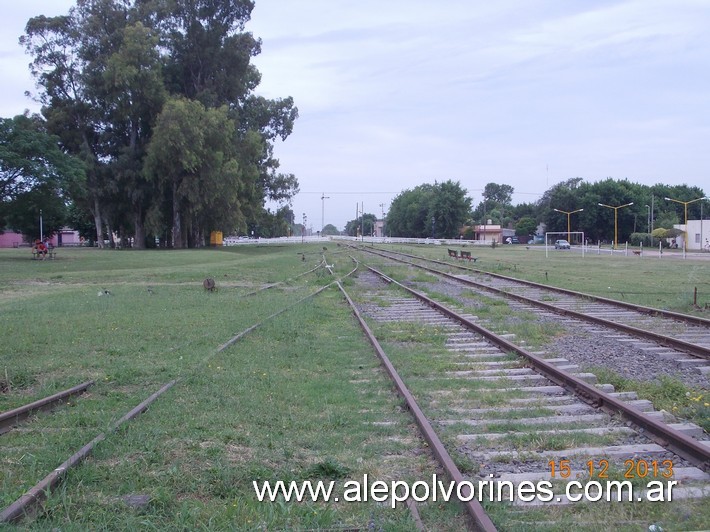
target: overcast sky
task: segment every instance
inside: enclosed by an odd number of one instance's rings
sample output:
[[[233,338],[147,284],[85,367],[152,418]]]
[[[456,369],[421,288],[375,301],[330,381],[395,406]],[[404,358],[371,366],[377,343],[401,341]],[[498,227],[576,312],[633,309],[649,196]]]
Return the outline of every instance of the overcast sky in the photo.
[[[710,192],[710,5],[709,0],[622,0],[618,1],[532,0],[485,2],[474,0],[258,0],[247,29],[263,40],[262,54],[253,60],[263,76],[258,92],[269,98],[293,96],[300,114],[292,136],[275,148],[283,172],[297,175],[301,191],[292,202],[298,223],[305,212],[310,227],[320,230],[323,205],[326,220],[340,228],[356,215],[356,204],[364,202],[365,212],[381,214],[400,191],[422,184],[450,179],[461,182],[477,205],[486,182],[513,185],[515,203],[536,201],[545,190],[556,183],[577,176],[591,182],[610,177],[645,183],[691,184]],[[2,6],[0,64],[4,79],[0,88],[0,116],[7,117],[38,107],[23,94],[34,87],[26,68],[30,59],[16,43],[29,16],[65,14],[73,0],[25,0]]]

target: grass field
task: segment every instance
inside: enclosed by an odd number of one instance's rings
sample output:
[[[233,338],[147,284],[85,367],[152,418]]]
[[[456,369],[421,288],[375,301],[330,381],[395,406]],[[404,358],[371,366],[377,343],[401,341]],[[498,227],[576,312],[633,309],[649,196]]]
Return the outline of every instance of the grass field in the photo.
[[[373,501],[360,504],[309,504],[259,503],[251,481],[329,480],[370,478],[411,480],[429,477],[436,471],[411,423],[336,289],[299,304],[300,300],[333,280],[321,269],[292,281],[321,260],[321,247],[247,247],[213,250],[128,252],[84,249],[61,250],[56,261],[30,261],[23,250],[0,251],[0,326],[4,332],[0,350],[0,412],[91,378],[98,382],[85,397],[73,399],[50,415],[43,414],[2,437],[3,453],[0,463],[0,505],[7,506],[79,448],[170,379],[182,380],[138,419],[112,435],[53,494],[35,524],[40,529],[187,529],[368,527],[407,530],[413,525],[405,507],[394,510]],[[424,521],[448,523],[451,531],[465,526],[457,507],[433,505],[423,514]],[[289,305],[294,306],[219,354],[217,348],[236,334]],[[353,269],[346,255],[330,252],[327,259],[343,274]],[[125,503],[131,496],[147,496],[149,504],[135,509]],[[201,287],[205,277],[215,278],[218,290],[211,294]],[[262,285],[285,280],[278,288],[245,296]]]
[[[258,246],[191,251],[125,251],[60,248],[57,261],[31,261],[27,250],[0,250],[0,412],[92,378],[97,382],[89,393],[2,436],[0,467],[0,506],[8,505],[75,451],[170,379],[181,381],[142,416],[109,438],[56,490],[32,526],[41,529],[80,530],[106,528],[210,529],[359,528],[410,530],[413,525],[405,508],[392,509],[372,501],[356,504],[292,504],[256,502],[252,480],[338,480],[363,477],[409,480],[428,478],[435,470],[423,444],[338,292],[332,288],[307,301],[298,302],[333,279],[321,269],[297,278],[320,262],[322,245]],[[689,310],[688,296],[697,285],[701,304],[710,301],[710,263],[626,258],[558,256],[550,259],[523,248],[480,249],[478,267],[541,281],[547,271],[548,282],[676,310]],[[459,511],[450,505],[426,505],[421,514],[429,528],[458,530],[465,526]],[[294,305],[223,352],[217,348],[238,333],[287,306]],[[331,243],[326,254],[340,276],[352,269],[349,255]],[[128,496],[147,495],[148,504],[135,508],[126,503]],[[446,249],[430,247],[415,250],[442,259]],[[216,280],[217,292],[206,292],[201,284],[207,276]],[[246,295],[264,285],[285,281],[277,289]]]
[[[546,259],[544,246],[499,246],[494,249],[488,246],[448,246],[454,249],[466,249],[479,259],[476,263],[451,260],[447,254],[447,246],[411,246],[389,245],[381,248],[408,252],[489,272],[575,290],[637,304],[710,317],[710,254],[704,253],[689,254],[687,259],[682,259],[680,253],[667,251],[660,259],[650,251],[644,257],[618,255],[610,256],[608,250],[604,254],[588,253],[583,256],[577,251],[551,249]],[[693,307],[695,289],[697,289],[697,305],[700,309]]]

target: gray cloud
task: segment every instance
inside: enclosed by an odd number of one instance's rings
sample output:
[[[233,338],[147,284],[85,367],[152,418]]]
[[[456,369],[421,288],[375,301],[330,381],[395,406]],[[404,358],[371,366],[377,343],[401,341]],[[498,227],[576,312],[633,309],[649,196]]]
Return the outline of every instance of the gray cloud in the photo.
[[[702,0],[532,1],[472,2],[468,0],[389,0],[385,2],[369,0],[258,0],[247,30],[263,39],[262,54],[254,60],[263,77],[258,93],[268,97],[293,96],[301,114],[291,137],[275,148],[284,172],[297,174],[303,192],[293,200],[297,221],[305,211],[315,230],[320,228],[323,191],[331,198],[325,201],[325,222],[341,227],[354,216],[356,202],[364,201],[366,212],[379,213],[398,191],[436,180],[459,179],[477,201],[486,182],[508,183],[515,188],[514,201],[533,201],[550,185],[577,175],[593,182],[610,176],[645,183],[686,183],[707,188],[710,155],[706,155],[710,113],[706,101],[709,82],[710,4]],[[0,67],[11,79],[2,87],[3,116],[10,116],[31,105],[21,94],[33,86],[25,72],[28,59],[15,43],[30,15],[63,13],[71,2],[64,0],[35,0],[5,9]]]

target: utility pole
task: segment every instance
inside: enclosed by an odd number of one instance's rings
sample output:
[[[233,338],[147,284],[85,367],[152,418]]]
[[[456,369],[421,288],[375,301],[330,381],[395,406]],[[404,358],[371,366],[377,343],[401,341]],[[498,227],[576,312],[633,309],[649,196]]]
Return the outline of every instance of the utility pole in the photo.
[[[650,220],[651,216],[650,211],[650,207],[649,205],[645,205],[645,206],[647,209],[647,231],[650,235]]]
[[[364,241],[364,200],[361,204],[361,208],[360,212],[361,216],[360,221],[361,221],[360,225],[361,241]]]
[[[484,195],[483,197],[483,209],[484,213],[483,228],[483,241],[484,245],[486,241],[486,223],[487,225],[486,216],[486,199]]]
[[[323,194],[325,193],[323,193],[321,197],[322,203],[322,222],[321,235],[323,234],[324,224],[324,200],[327,199],[331,199]]]

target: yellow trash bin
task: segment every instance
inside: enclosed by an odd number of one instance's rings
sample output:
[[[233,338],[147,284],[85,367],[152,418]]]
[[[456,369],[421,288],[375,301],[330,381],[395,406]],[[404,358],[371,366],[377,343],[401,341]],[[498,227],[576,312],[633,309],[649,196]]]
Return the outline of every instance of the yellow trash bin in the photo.
[[[212,231],[210,237],[210,245],[213,246],[222,246],[223,244],[223,233],[220,231]]]

